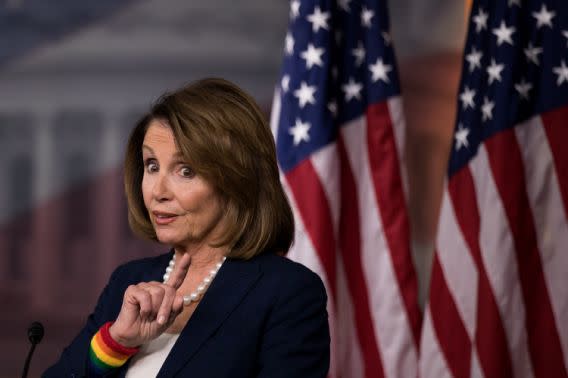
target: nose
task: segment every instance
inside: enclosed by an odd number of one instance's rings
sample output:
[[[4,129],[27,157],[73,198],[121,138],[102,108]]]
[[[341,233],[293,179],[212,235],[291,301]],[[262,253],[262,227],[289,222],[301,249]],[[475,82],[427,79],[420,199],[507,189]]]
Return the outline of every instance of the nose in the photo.
[[[155,181],[152,190],[152,195],[155,200],[159,202],[167,201],[167,200],[171,199],[171,192],[169,184],[169,180],[168,176],[163,174],[155,175]]]

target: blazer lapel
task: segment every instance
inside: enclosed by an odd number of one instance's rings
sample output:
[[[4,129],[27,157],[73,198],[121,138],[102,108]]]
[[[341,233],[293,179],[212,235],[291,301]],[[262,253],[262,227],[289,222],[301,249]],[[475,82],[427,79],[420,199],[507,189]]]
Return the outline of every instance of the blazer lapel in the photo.
[[[211,337],[233,310],[239,304],[261,275],[257,259],[247,261],[227,259],[184,328],[158,374],[158,378],[172,377],[187,364],[205,342]]]

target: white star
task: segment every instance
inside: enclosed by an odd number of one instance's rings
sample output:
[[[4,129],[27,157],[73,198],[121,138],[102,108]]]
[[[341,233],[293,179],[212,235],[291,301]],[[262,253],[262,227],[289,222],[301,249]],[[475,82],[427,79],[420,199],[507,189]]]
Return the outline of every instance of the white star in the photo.
[[[361,96],[360,91],[361,91],[363,87],[361,84],[354,81],[351,77],[349,81],[347,84],[342,85],[342,89],[345,93],[345,102],[347,102],[354,98],[359,99],[361,99]]]
[[[361,12],[361,21],[363,26],[370,28],[372,23],[371,19],[374,17],[374,11],[368,9],[364,6]]]
[[[468,87],[467,86],[463,89],[465,90],[460,95],[460,99],[462,102],[463,108],[464,110],[470,107],[474,110],[475,106],[474,97],[476,92]]]
[[[469,64],[469,68],[470,72],[474,71],[476,67],[481,68],[481,59],[483,55],[480,51],[478,51],[473,47],[471,52],[470,53],[466,55],[466,60],[467,60]]]
[[[521,6],[520,1],[521,0],[509,0],[508,4],[510,8],[511,7],[514,5],[516,5],[520,7]]]
[[[515,88],[519,94],[521,98],[528,100],[529,96],[528,91],[532,88],[532,84],[526,82],[524,78],[522,78],[520,83],[514,85]]]
[[[284,75],[281,80],[281,85],[283,92],[287,93],[289,89],[290,77],[289,75]]]
[[[365,53],[366,53],[364,48],[362,42],[359,42],[357,48],[353,49],[352,50],[352,54],[355,58],[355,62],[357,66],[361,65],[365,58]]]
[[[499,28],[497,28],[493,29],[492,33],[497,37],[497,44],[499,47],[502,43],[506,42],[512,45],[513,45],[512,36],[516,29],[512,26],[508,28],[505,23],[504,21],[501,21]]]
[[[300,4],[301,4],[299,0],[292,0],[290,6],[290,18],[293,19],[297,18],[299,16],[300,12]]]
[[[473,21],[476,25],[476,32],[478,33],[482,30],[487,29],[487,26],[488,14],[484,12],[482,8],[479,8],[477,15],[475,15],[472,19]]]
[[[529,42],[528,46],[525,50],[524,48],[524,53],[526,57],[529,62],[533,62],[535,65],[539,65],[538,54],[542,53],[543,49],[538,47],[534,47],[531,42]]]
[[[327,25],[327,20],[330,16],[329,12],[321,12],[320,6],[316,6],[313,13],[307,16],[307,20],[311,23],[312,23],[312,28],[313,32],[317,32],[320,28],[328,30],[329,28],[328,23]]]
[[[463,146],[467,148],[468,146],[468,138],[469,130],[468,128],[464,128],[463,125],[459,124],[458,126],[458,130],[455,134],[454,136],[456,143],[456,151],[457,151]]]
[[[309,70],[315,65],[324,67],[323,66],[322,56],[324,52],[324,48],[316,48],[313,44],[309,43],[306,50],[299,55],[306,61],[306,65]]]
[[[491,101],[489,101],[487,97],[484,97],[484,102],[481,108],[482,112],[482,119],[484,122],[492,119],[492,112],[495,104]]]
[[[314,95],[317,89],[316,86],[308,86],[306,82],[302,80],[300,88],[294,91],[294,96],[298,98],[299,105],[302,109],[306,104],[310,103],[311,104],[315,104],[315,99]]]
[[[327,106],[329,111],[330,111],[335,118],[337,115],[337,104],[335,100],[333,100],[329,102]]]
[[[562,33],[567,40],[567,47],[568,45],[568,30],[564,30]]]
[[[292,55],[294,51],[294,46],[295,42],[293,36],[289,33],[287,33],[285,39],[285,54],[288,55]]]
[[[377,61],[373,65],[369,65],[369,70],[371,71],[372,75],[372,81],[375,82],[379,80],[381,80],[385,82],[385,83],[389,83],[388,72],[392,71],[392,66],[390,65],[386,65],[384,64],[382,59],[377,57]]]
[[[298,117],[294,126],[289,129],[289,134],[293,136],[293,142],[294,146],[296,146],[303,141],[303,142],[307,142],[310,140],[309,131],[311,127],[310,123],[306,122],[302,122]]]
[[[555,67],[553,68],[553,72],[558,75],[557,81],[557,85],[560,86],[565,80],[568,84],[568,68],[564,60],[561,61],[561,66]]]
[[[501,81],[501,72],[504,68],[504,64],[496,64],[495,60],[493,58],[491,61],[491,65],[487,68],[487,72],[489,76],[489,84],[492,84],[494,80]]]
[[[392,38],[390,34],[389,33],[385,31],[386,32],[381,32],[381,34],[383,38],[384,42],[386,46],[390,46],[391,42],[392,42]]]
[[[350,12],[350,7],[349,7],[351,0],[339,0],[339,6],[344,10],[347,12]]]
[[[543,4],[540,11],[538,12],[532,12],[533,17],[536,19],[537,23],[537,27],[539,28],[545,25],[549,26],[551,28],[553,27],[552,22],[552,18],[555,17],[555,12],[549,12],[546,7],[547,6]]]

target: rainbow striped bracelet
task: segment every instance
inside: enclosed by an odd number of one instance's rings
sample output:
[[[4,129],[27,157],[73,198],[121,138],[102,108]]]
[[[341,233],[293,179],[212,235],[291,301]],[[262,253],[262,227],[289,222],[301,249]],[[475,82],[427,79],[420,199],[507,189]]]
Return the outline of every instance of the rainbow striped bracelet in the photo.
[[[114,340],[109,333],[109,329],[113,322],[106,322],[91,339],[89,357],[91,370],[98,374],[104,374],[125,364],[128,359],[139,351],[139,348],[128,348],[123,346]]]

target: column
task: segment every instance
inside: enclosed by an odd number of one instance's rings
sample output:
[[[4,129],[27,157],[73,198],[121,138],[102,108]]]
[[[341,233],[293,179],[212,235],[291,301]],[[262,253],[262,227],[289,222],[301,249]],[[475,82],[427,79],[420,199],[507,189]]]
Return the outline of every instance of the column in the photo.
[[[47,113],[37,115],[36,122],[36,137],[34,153],[34,163],[36,175],[34,189],[34,200],[37,205],[34,212],[31,255],[26,259],[31,266],[30,289],[30,297],[33,307],[38,310],[47,310],[57,299],[57,292],[61,278],[58,265],[60,260],[58,253],[58,240],[61,227],[56,209],[52,202],[55,190],[56,182],[54,178],[54,165],[55,155],[51,125],[52,115]]]
[[[96,197],[96,203],[100,205],[96,208],[94,216],[95,232],[98,248],[99,263],[97,269],[97,288],[102,288],[108,280],[110,274],[120,260],[119,256],[121,252],[121,224],[122,210],[120,201],[122,190],[122,142],[120,136],[120,112],[105,110],[103,121],[103,129],[100,147],[101,164],[103,164],[102,174],[97,186]]]

